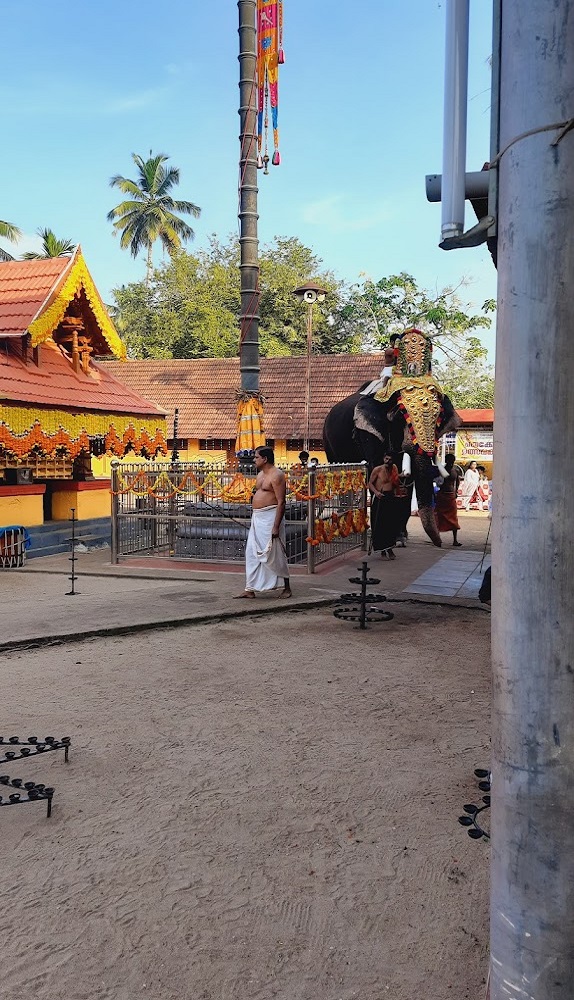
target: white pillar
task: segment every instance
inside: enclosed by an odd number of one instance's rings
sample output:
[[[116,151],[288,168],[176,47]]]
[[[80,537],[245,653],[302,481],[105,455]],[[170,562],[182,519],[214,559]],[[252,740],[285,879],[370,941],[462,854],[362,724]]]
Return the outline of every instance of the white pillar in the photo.
[[[574,468],[573,463],[574,429],[574,130],[553,145],[559,131],[544,131],[516,141],[501,158],[499,200],[499,280],[496,366],[492,610],[493,644],[493,770],[491,930],[491,1000],[570,1000],[574,994]],[[502,5],[500,150],[521,133],[574,116],[574,0],[504,0]]]
[[[441,191],[442,213],[441,235],[443,239],[461,235],[464,230],[466,151],[467,113],[469,5],[469,0],[446,0],[445,78],[444,105],[443,160]]]

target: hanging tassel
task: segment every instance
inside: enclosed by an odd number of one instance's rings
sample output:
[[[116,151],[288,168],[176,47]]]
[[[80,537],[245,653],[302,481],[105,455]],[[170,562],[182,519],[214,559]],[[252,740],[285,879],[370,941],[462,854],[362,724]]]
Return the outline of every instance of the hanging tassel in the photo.
[[[278,58],[278,62],[281,66],[285,63],[285,59],[284,52],[282,48],[279,49]]]
[[[263,160],[260,154],[257,157],[257,167],[258,169],[262,169],[263,167]]]
[[[280,165],[281,161],[280,153],[278,149],[276,149],[273,154],[272,159],[272,165],[276,166]]]

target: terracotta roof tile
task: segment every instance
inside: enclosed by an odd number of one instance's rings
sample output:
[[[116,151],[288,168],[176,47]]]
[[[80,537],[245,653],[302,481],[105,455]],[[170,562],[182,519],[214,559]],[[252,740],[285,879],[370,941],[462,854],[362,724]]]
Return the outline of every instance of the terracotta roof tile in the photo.
[[[493,424],[494,420],[494,409],[458,409],[457,411],[463,422],[463,424]]]
[[[175,407],[179,407],[179,432],[182,437],[211,438],[234,438],[236,433],[236,411],[235,392],[240,384],[239,359],[156,360],[115,362],[105,362],[101,365],[122,381],[155,402],[168,412],[168,428],[172,421]],[[268,438],[304,438],[305,384],[306,356],[261,360],[260,387],[265,399],[265,431]],[[383,365],[382,353],[355,355],[318,355],[312,357],[311,380],[311,437],[320,439],[325,415],[333,405],[379,374]],[[492,423],[493,410],[460,410],[464,423]]]
[[[104,411],[110,413],[126,413],[152,416],[163,415],[156,405],[144,398],[133,388],[126,386],[109,367],[91,363],[89,377],[82,372],[74,372],[72,365],[53,341],[49,340],[39,347],[39,367],[30,360],[26,365],[14,354],[13,345],[0,351],[0,403],[18,403],[79,411]],[[117,365],[119,374],[124,365]]]
[[[236,434],[236,407],[235,392],[240,384],[239,359],[158,360],[115,362],[103,362],[101,366],[167,411],[169,429],[175,407],[179,407],[179,435],[190,438],[234,438]],[[268,438],[304,438],[305,384],[306,356],[261,360],[260,387],[265,399],[265,432]],[[311,438],[321,438],[324,418],[331,407],[366,382],[378,376],[383,366],[382,354],[358,355],[317,355],[312,358],[311,377]]]
[[[74,257],[63,257],[26,261],[10,261],[0,263],[0,337],[23,336],[40,308],[61,282]]]

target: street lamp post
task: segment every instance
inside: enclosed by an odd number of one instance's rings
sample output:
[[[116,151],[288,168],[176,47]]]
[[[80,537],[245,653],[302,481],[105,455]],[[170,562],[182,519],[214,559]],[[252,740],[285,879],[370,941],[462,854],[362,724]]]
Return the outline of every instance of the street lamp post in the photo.
[[[324,302],[326,295],[326,290],[311,281],[295,289],[294,293],[300,301],[307,305],[307,338],[306,361],[305,392],[304,437],[304,450],[309,452],[311,436],[310,432],[311,412],[311,368],[312,346],[313,312],[313,307],[316,302]]]

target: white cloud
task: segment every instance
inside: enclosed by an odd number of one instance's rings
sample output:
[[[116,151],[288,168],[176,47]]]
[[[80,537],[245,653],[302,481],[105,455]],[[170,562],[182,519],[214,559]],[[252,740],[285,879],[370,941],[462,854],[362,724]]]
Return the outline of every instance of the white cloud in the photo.
[[[310,225],[316,225],[332,232],[355,232],[364,231],[375,228],[390,217],[390,207],[386,201],[374,201],[366,208],[357,206],[356,202],[342,194],[337,194],[313,201],[304,206],[302,214],[304,222]]]

